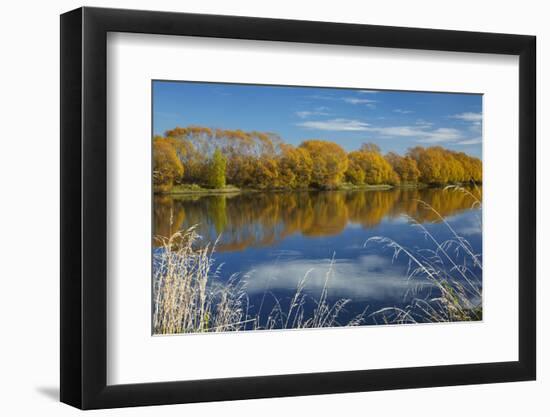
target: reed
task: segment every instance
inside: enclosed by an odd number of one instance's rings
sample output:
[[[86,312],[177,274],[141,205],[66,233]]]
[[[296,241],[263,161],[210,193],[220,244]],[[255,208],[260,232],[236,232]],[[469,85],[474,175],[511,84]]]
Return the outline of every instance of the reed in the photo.
[[[313,299],[306,294],[305,290],[309,277],[307,272],[300,281],[287,307],[274,296],[274,306],[266,318],[262,319],[259,313],[255,315],[249,314],[250,305],[246,292],[246,276],[232,275],[223,285],[216,278],[221,274],[221,268],[213,269],[215,244],[197,247],[200,239],[195,226],[185,231],[176,233],[168,239],[159,238],[161,245],[154,255],[153,316],[153,326],[154,334],[166,334],[257,330],[315,328],[345,326],[356,326],[364,323],[365,311],[342,325],[338,317],[350,300],[340,299],[331,303],[328,297],[330,279],[333,275],[333,259],[326,274],[323,288],[318,299]],[[315,306],[311,315],[306,315],[306,305],[313,302]]]
[[[366,315],[366,309],[361,313],[357,315],[343,324],[339,320],[340,313],[344,311],[346,306],[351,300],[349,299],[341,298],[333,302],[329,302],[329,293],[330,281],[334,274],[333,271],[335,261],[333,257],[326,273],[322,289],[319,298],[310,300],[304,291],[306,287],[311,271],[308,271],[299,282],[287,309],[283,308],[279,300],[274,295],[275,304],[263,326],[259,321],[259,316],[256,329],[292,329],[321,328],[347,326],[358,326],[365,323]],[[308,301],[312,301],[315,306],[310,316],[306,315],[305,307]]]
[[[202,248],[195,248],[194,243],[199,239],[195,226],[185,231],[175,233],[168,239],[159,239],[162,243],[161,248],[154,256],[153,293],[153,328],[155,334],[171,334],[175,333],[237,330],[241,328],[247,301],[240,281],[234,276],[229,279],[226,285],[209,285],[212,276],[219,274],[219,270],[212,270],[213,264],[212,255],[215,245],[207,245]]]
[[[429,248],[417,249],[407,248],[392,239],[378,236],[368,239],[365,246],[373,242],[379,244],[393,251],[392,261],[404,255],[408,261],[407,280],[427,281],[434,289],[426,298],[412,297],[412,301],[405,308],[388,307],[377,310],[370,315],[375,321],[380,320],[386,323],[397,324],[427,322],[475,321],[482,319],[482,266],[481,255],[476,253],[467,239],[459,234],[443,216],[427,203],[418,201],[424,208],[433,212],[439,220],[449,230],[451,238],[444,241],[438,240],[424,225],[409,217],[412,227],[418,228],[429,244]],[[459,186],[448,186],[446,190],[465,193],[473,199],[472,208],[481,208],[481,200],[471,191]]]

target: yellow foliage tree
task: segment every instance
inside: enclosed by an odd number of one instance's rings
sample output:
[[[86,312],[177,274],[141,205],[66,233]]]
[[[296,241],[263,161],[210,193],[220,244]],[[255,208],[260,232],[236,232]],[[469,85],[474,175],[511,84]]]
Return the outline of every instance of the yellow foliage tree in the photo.
[[[306,150],[309,154],[312,161],[311,185],[321,188],[333,188],[341,183],[343,179],[348,166],[348,159],[346,153],[342,147],[335,143],[321,140],[309,140],[302,142],[299,147]]]
[[[168,191],[172,186],[175,180],[180,178],[183,175],[184,171],[183,165],[177,155],[176,150],[170,141],[160,137],[156,137],[153,142],[153,181],[156,188],[162,191]]]
[[[385,157],[385,158],[390,164],[402,183],[417,183],[420,176],[420,172],[418,168],[417,164],[415,160],[409,156],[401,156],[393,152],[389,152]]]
[[[452,183],[473,182],[480,183],[482,178],[481,168],[482,166],[481,160],[469,156],[465,154],[445,149],[439,146],[425,148],[421,147],[412,148],[408,151],[408,155],[416,161],[420,174],[420,181],[429,184],[436,184],[438,185]]]
[[[257,188],[261,189],[278,188],[279,186],[279,174],[277,160],[271,157],[267,156],[257,158],[255,162],[254,167],[254,181],[252,185]]]
[[[300,188],[305,188],[309,186],[311,179],[313,167],[313,161],[307,149],[300,147],[296,148],[291,145],[282,144],[281,147],[281,154],[279,160],[279,180],[281,187]]]
[[[398,182],[398,177],[389,162],[381,155],[377,146],[372,144],[366,144],[358,151],[353,151],[348,154],[349,164],[346,174],[347,179],[354,184],[360,185],[365,184],[373,185],[386,184],[394,184]]]

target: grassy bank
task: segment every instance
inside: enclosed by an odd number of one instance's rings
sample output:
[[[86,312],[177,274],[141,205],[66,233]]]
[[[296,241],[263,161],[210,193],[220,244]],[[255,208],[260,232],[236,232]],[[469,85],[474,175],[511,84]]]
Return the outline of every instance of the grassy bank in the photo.
[[[205,188],[197,184],[188,184],[176,185],[169,189],[164,189],[154,188],[155,194],[174,195],[202,194],[206,195],[211,194],[232,194],[241,193],[264,192],[278,192],[301,191],[349,191],[372,190],[387,190],[397,188],[423,188],[428,186],[426,184],[418,183],[406,183],[394,185],[386,184],[368,185],[370,184],[356,185],[349,183],[344,183],[336,187],[328,189],[308,188],[276,188],[266,189],[240,188],[230,185],[228,185],[223,188]]]
[[[378,190],[401,189],[411,189],[424,188],[428,186],[428,185],[421,183],[412,183],[388,184],[383,184],[371,185],[367,184],[359,185],[355,185],[351,183],[344,183],[334,190],[345,190],[343,191],[352,190]]]
[[[201,187],[200,185],[194,184],[183,184],[174,186],[169,190],[162,190],[156,189],[154,190],[155,194],[175,195],[186,194],[221,194],[225,193],[230,194],[243,192],[240,188],[229,185],[223,188],[218,188],[214,189]]]

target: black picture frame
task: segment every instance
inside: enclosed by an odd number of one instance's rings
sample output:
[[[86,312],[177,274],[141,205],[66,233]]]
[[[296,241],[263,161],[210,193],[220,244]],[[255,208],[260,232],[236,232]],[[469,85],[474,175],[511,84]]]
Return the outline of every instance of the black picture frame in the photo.
[[[82,409],[89,409],[319,394],[534,380],[536,376],[536,61],[536,38],[531,36],[334,23],[178,13],[94,8],[84,7],[61,15],[61,191],[61,401]],[[120,32],[328,44],[517,55],[519,62],[519,361],[284,375],[118,385],[107,386],[107,251],[107,122],[106,99],[107,94],[106,49],[108,32]]]

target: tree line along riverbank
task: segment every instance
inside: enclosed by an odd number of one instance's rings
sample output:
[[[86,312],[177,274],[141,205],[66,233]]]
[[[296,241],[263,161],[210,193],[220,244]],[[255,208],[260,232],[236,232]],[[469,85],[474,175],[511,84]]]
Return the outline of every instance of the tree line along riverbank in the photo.
[[[425,147],[417,146],[410,148],[403,156],[391,151],[384,155],[376,144],[366,143],[356,150],[347,153],[338,143],[318,139],[304,140],[298,147],[286,143],[276,134],[267,132],[215,129],[198,126],[177,127],[153,138],[153,184],[155,193],[200,193],[256,191],[269,190],[292,190],[381,189],[395,187],[439,186],[449,184],[482,183],[482,161],[478,158],[438,146]]]

